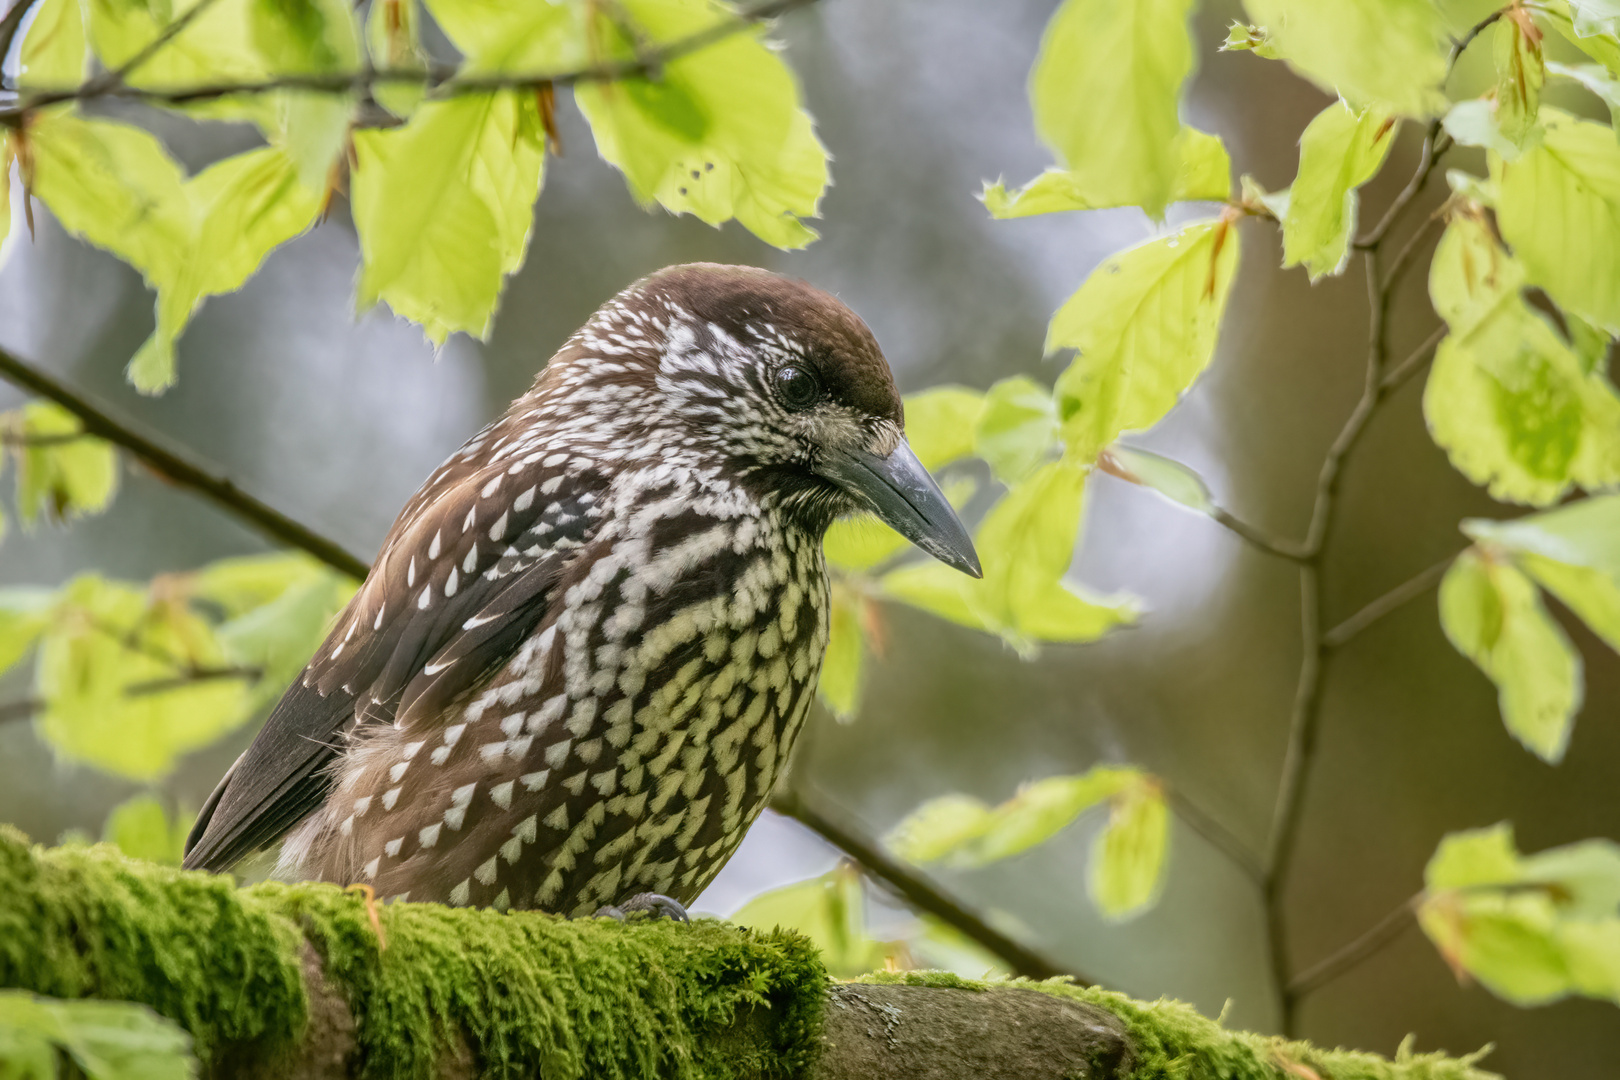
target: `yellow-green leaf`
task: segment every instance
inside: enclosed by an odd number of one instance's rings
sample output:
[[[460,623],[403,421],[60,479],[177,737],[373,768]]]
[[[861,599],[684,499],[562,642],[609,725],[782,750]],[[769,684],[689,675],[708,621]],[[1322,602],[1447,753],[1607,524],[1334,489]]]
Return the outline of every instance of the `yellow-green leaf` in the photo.
[[[419,323],[430,340],[440,345],[450,333],[460,331],[482,338],[488,335],[505,276],[521,265],[529,241],[533,204],[542,182],[543,136],[532,98],[508,91],[485,95],[468,95],[422,105],[405,126],[385,131],[367,130],[354,135],[359,164],[354,177],[354,212],[363,258],[357,301],[363,309],[383,299],[397,313]]]
[[[50,623],[51,612],[56,602],[56,592],[47,589],[14,587],[0,590],[0,673],[7,671],[27,654]]]
[[[1095,839],[1089,865],[1088,886],[1095,905],[1105,917],[1120,921],[1135,917],[1156,902],[1163,885],[1169,838],[1169,810],[1162,785],[1152,777],[1136,773],[1127,784],[1111,796],[1109,823]]]
[[[1438,349],[1424,394],[1424,411],[1434,439],[1448,453],[1454,466],[1499,499],[1544,506],[1574,487],[1601,488],[1620,482],[1620,397],[1601,371],[1592,371],[1545,319],[1531,309],[1520,295],[1526,276],[1522,264],[1499,246],[1481,214],[1461,212],[1449,224],[1431,265],[1430,292],[1435,307],[1452,329]]]
[[[1504,724],[1518,740],[1543,759],[1554,764],[1562,759],[1582,696],[1581,659],[1559,626],[1546,611],[1531,580],[1512,565],[1470,548],[1457,558],[1442,581],[1440,592],[1441,624],[1449,640],[1497,685]]]
[[[1291,187],[1284,222],[1284,267],[1305,264],[1311,279],[1344,271],[1358,219],[1359,196],[1356,189],[1376,175],[1396,138],[1396,124],[1388,108],[1373,104],[1357,112],[1342,100],[1328,106],[1312,120],[1301,137],[1299,172]]]
[[[865,647],[864,609],[867,602],[858,592],[836,582],[832,587],[829,621],[829,635],[818,686],[819,695],[836,717],[844,722],[852,719],[858,705]]]
[[[898,857],[919,864],[935,862],[954,855],[985,834],[996,820],[995,812],[979,798],[954,794],[928,800],[907,815],[887,837],[885,843]]]
[[[1494,98],[1497,126],[1506,140],[1516,148],[1525,149],[1537,127],[1542,88],[1546,77],[1546,67],[1541,45],[1541,31],[1537,29],[1528,11],[1516,8],[1497,21],[1494,31],[1494,56],[1498,77]]]
[[[347,0],[253,0],[248,14],[252,40],[268,69],[279,73],[308,74],[358,70],[360,63],[359,31]],[[289,90],[274,95],[278,127],[275,140],[297,164],[299,181],[315,195],[325,194],[333,164],[347,138],[353,107],[352,95]]]
[[[426,70],[428,58],[420,42],[421,12],[417,0],[375,0],[370,7],[365,27],[365,39],[370,60],[375,68],[387,70]],[[395,115],[408,119],[424,99],[425,90],[422,84],[402,82],[379,82],[371,90],[378,103]],[[500,9],[506,11],[534,10],[537,6],[502,3]],[[565,10],[576,10],[570,4]]]
[[[975,425],[984,400],[983,394],[965,387],[948,385],[935,387],[906,397],[904,401],[905,433],[910,446],[927,469],[937,470],[973,454]]]
[[[1544,140],[1514,162],[1491,161],[1491,174],[1498,187],[1497,218],[1504,239],[1522,263],[1529,281],[1544,288],[1559,304],[1613,335],[1620,334],[1620,144],[1610,126],[1576,118],[1555,109],[1543,108]]]
[[[1116,444],[1105,451],[1099,460],[1099,467],[1110,474],[1132,483],[1149,488],[1181,505],[1206,515],[1213,515],[1216,509],[1211,493],[1199,475],[1185,465],[1157,454]]]
[[[1055,393],[1070,453],[1088,462],[1123,432],[1148,429],[1167,413],[1210,361],[1238,259],[1238,235],[1229,222],[1221,220],[1189,224],[1170,236],[1145,242],[1105,261],[1053,317],[1047,333],[1046,351],[1075,348],[1080,354],[1058,378]]]
[[[189,822],[172,819],[162,803],[153,794],[145,793],[133,797],[115,807],[110,813],[104,827],[104,839],[114,844],[128,857],[164,864],[180,865],[189,828]]]
[[[117,450],[103,440],[83,436],[79,419],[54,403],[38,401],[25,406],[8,426],[26,443],[15,451],[18,469],[17,508],[25,523],[31,523],[43,513],[59,521],[101,512],[110,504],[118,485],[119,476]]]
[[[251,39],[250,7],[261,0],[208,0],[208,8],[124,78],[130,86],[170,89],[263,79],[272,74]],[[86,0],[87,30],[92,49],[108,69],[119,69],[148,47],[167,27],[204,1],[193,0]],[[242,95],[180,105],[180,110],[207,118],[254,121],[267,131],[274,129],[274,105],[264,95]]]
[[[818,235],[800,219],[818,216],[819,201],[827,183],[827,153],[815,135],[792,72],[763,42],[763,29],[752,28],[663,65],[658,82],[636,79],[576,86],[576,99],[590,124],[601,156],[623,173],[634,197],[645,206],[655,201],[674,214],[690,213],[713,226],[734,218],[761,239],[780,248],[802,248]],[[617,6],[650,44],[678,40],[735,17],[712,0],[625,0]],[[619,58],[632,58],[635,46],[625,31],[604,18],[599,31]]]
[[[26,35],[22,39],[19,85],[58,88],[77,86],[83,81],[87,65],[88,50],[80,0],[42,0],[36,7]]]
[[[1110,193],[1117,199],[1119,191],[1107,188],[1096,192],[1085,186],[1095,180],[1089,171],[1054,168],[1048,170],[1016,192],[1009,194],[1002,183],[987,184],[980,197],[993,217],[1004,219],[1075,210],[1101,209],[1122,204],[1110,201]],[[1184,126],[1177,136],[1174,149],[1176,170],[1168,201],[1225,201],[1231,194],[1231,162],[1223,143],[1217,136]]]
[[[1329,94],[1340,94],[1358,107],[1378,103],[1405,117],[1432,116],[1445,106],[1440,87],[1446,73],[1448,44],[1437,8],[1430,0],[1245,0],[1244,7],[1278,54],[1294,69]]]
[[[974,448],[977,455],[989,463],[996,477],[1004,483],[1013,484],[1025,478],[1049,457],[1055,446],[1059,424],[1055,402],[1047,389],[1025,376],[1014,376],[997,382],[987,393],[974,430]]]
[[[51,1080],[66,1073],[92,1080],[190,1080],[198,1074],[198,1065],[191,1053],[192,1037],[172,1021],[139,1004],[124,1001],[62,1000],[36,996],[23,990],[0,990],[0,1037],[8,1080]]]
[[[764,930],[779,927],[795,929],[810,939],[829,973],[837,978],[851,978],[882,967],[903,954],[900,945],[876,941],[867,936],[864,893],[859,871],[847,863],[823,876],[761,894],[731,916],[732,923]]]
[[[1138,205],[1157,218],[1171,199],[1182,156],[1178,102],[1183,84],[1192,71],[1194,56],[1188,24],[1192,0],[1140,0],[1125,5],[1106,0],[1065,0],[1048,23],[1030,81],[1030,93],[1037,131],[1071,173],[1076,186],[1094,206]]]

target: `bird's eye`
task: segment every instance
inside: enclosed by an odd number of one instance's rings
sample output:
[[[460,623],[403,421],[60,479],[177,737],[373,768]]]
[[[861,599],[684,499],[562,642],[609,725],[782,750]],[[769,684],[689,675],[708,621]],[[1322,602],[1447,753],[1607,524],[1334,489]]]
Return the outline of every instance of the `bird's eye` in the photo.
[[[776,390],[782,405],[791,411],[801,411],[814,405],[822,398],[822,387],[816,375],[803,367],[788,365],[779,369],[775,374]]]

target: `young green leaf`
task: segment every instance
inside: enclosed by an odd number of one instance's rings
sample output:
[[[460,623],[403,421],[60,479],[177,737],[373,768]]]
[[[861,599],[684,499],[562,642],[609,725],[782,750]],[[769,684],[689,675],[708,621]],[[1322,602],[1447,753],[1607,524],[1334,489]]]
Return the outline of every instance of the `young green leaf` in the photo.
[[[1056,406],[1050,392],[1026,376],[1014,376],[997,382],[987,393],[974,430],[974,445],[976,454],[989,463],[996,477],[1004,483],[1014,484],[1025,478],[1051,455],[1059,428]]]
[[[1620,34],[1620,0],[1568,0],[1577,34],[1586,37],[1601,34]]]
[[[584,67],[597,58],[603,44],[591,22],[593,5],[576,3],[514,4],[504,0],[425,0],[434,20],[467,59],[470,73],[514,73],[559,72]]]
[[[1577,29],[1574,12],[1568,0],[1545,0],[1537,5],[1538,13],[1544,21],[1555,27],[1564,38],[1613,74],[1620,75],[1620,29],[1603,32],[1594,29],[1590,23],[1583,20],[1584,32]]]
[[[1460,145],[1490,150],[1505,160],[1513,160],[1520,156],[1522,148],[1507,137],[1499,127],[1495,103],[1484,99],[1473,99],[1456,103],[1446,113],[1442,122],[1443,129]],[[1542,128],[1535,127],[1526,143],[1532,143],[1540,135]]]
[[[1088,462],[1123,432],[1147,429],[1162,419],[1210,361],[1238,260],[1239,246],[1236,230],[1224,219],[1187,225],[1173,235],[1139,244],[1105,261],[1055,314],[1047,331],[1046,352],[1073,347],[1080,354],[1058,378],[1055,390],[1065,438],[1074,457]]]
[[[42,641],[36,667],[36,693],[46,704],[38,719],[39,732],[63,758],[85,762],[109,772],[137,780],[153,780],[167,773],[181,754],[212,742],[247,719],[249,699],[244,677],[192,678],[191,671],[222,671],[229,660],[209,624],[178,599],[149,595],[146,591],[86,574],[68,584]]]
[[[984,395],[965,387],[945,385],[907,396],[904,401],[905,431],[907,439],[920,461],[930,470],[937,470],[973,454],[975,426],[984,402]]]
[[[1447,835],[1427,867],[1425,891],[1418,908],[1420,925],[1460,976],[1473,976],[1503,998],[1524,1005],[1545,1003],[1574,993],[1620,1001],[1620,920],[1615,917],[1620,898],[1620,848],[1608,840],[1584,841],[1523,858],[1516,852],[1511,826],[1503,825]]]
[[[43,513],[57,520],[67,520],[104,511],[116,492],[119,477],[118,458],[114,446],[102,440],[82,436],[82,428],[77,418],[55,403],[36,401],[24,407],[8,425],[0,417],[0,427],[9,426],[25,443],[14,451],[18,465],[17,507],[24,523],[32,523]]]
[[[1121,790],[1111,796],[1109,824],[1095,839],[1089,865],[1088,886],[1094,903],[1105,917],[1119,922],[1136,916],[1156,902],[1164,881],[1169,839],[1169,812],[1162,785],[1154,778],[1137,773]]]
[[[1599,64],[1582,64],[1570,65],[1549,61],[1546,66],[1548,74],[1568,79],[1584,87],[1601,98],[1610,111],[1611,126],[1620,131],[1620,77]]]
[[[674,214],[690,213],[715,227],[733,218],[765,242],[784,249],[803,248],[818,235],[800,219],[817,216],[820,198],[828,182],[827,152],[815,135],[792,72],[763,42],[763,29],[751,29],[664,64],[657,82],[639,79],[576,86],[575,98],[590,124],[601,156],[623,173],[634,197],[645,206],[655,201]],[[664,43],[688,36],[735,17],[712,0],[625,0],[616,6],[650,43]],[[618,58],[632,58],[637,47],[625,30],[603,16],[600,32]]]
[[[834,978],[851,978],[882,967],[903,955],[902,945],[876,941],[867,936],[864,891],[859,871],[850,864],[844,864],[825,875],[759,895],[730,917],[731,923],[763,929],[778,927],[792,928],[807,936],[819,951],[823,964]]]
[[[42,0],[35,8],[34,16],[22,41],[19,82],[21,86],[61,88],[76,86],[83,81],[87,67],[88,51],[81,5],[77,0]]]
[[[1439,88],[1445,76],[1448,44],[1436,5],[1427,0],[1245,0],[1244,7],[1289,65],[1329,94],[1340,94],[1358,106],[1380,103],[1401,116],[1432,117],[1445,105]]]
[[[33,646],[50,623],[52,610],[56,602],[56,593],[50,589],[16,587],[0,589],[0,673],[7,671],[24,657]]]
[[[309,74],[360,69],[359,31],[347,0],[253,0],[248,19],[253,43],[268,69],[279,73]],[[349,95],[290,90],[275,95],[278,125],[276,141],[297,164],[299,181],[314,194],[325,195],[333,164],[346,142],[354,101]]]
[[[828,564],[842,570],[859,572],[870,570],[890,560],[906,549],[909,541],[874,517],[861,516],[834,522],[825,535],[823,546]]]
[[[1458,557],[1447,572],[1440,589],[1440,621],[1449,640],[1497,685],[1504,724],[1519,741],[1547,762],[1555,764],[1562,760],[1582,697],[1581,659],[1559,626],[1544,609],[1534,584],[1518,568],[1471,548]]]
[[[1103,451],[1098,463],[1103,471],[1131,483],[1150,488],[1179,504],[1206,515],[1214,515],[1215,507],[1211,493],[1198,474],[1174,460],[1146,451],[1116,444]]]
[[[1512,162],[1492,160],[1490,173],[1498,188],[1497,219],[1504,239],[1522,263],[1530,283],[1542,286],[1559,304],[1613,335],[1620,334],[1620,145],[1612,128],[1546,107],[1541,112],[1546,133],[1542,143]]]
[[[428,57],[420,42],[421,13],[417,0],[376,0],[370,7],[365,27],[365,40],[370,61],[375,68],[394,70],[427,70]],[[379,83],[371,89],[378,103],[396,116],[409,120],[426,94],[421,84],[404,83]],[[524,10],[533,6],[502,4],[502,10]]]
[[[142,1005],[129,1002],[89,1000],[54,1000],[19,990],[0,990],[0,1039],[6,1076],[18,1080],[52,1080],[59,1075],[59,1060],[65,1055],[87,1080],[189,1080],[197,1074],[197,1065],[191,1054],[191,1036],[173,1022]]]
[[[181,862],[190,822],[172,819],[158,798],[149,793],[143,793],[126,800],[111,811],[104,827],[103,835],[105,840],[114,844],[126,855],[132,858],[176,866]]]
[[[1262,28],[1234,21],[1230,24],[1227,37],[1219,47],[1219,51],[1253,51],[1256,55],[1266,59],[1277,59],[1281,58],[1268,32]]]
[[[1376,175],[1396,138],[1396,123],[1388,108],[1372,105],[1357,112],[1341,99],[1320,112],[1305,129],[1300,141],[1300,163],[1283,219],[1285,267],[1304,264],[1312,281],[1324,275],[1341,273],[1347,264],[1358,217],[1359,196],[1356,189]]]
[[[357,299],[361,309],[385,300],[395,312],[420,324],[429,340],[441,345],[452,331],[487,337],[505,276],[520,266],[529,241],[533,204],[541,187],[544,137],[533,100],[516,92],[506,91],[425,103],[404,127],[355,133],[358,166],[353,179],[354,213],[363,259]]]
[[[1494,55],[1498,78],[1495,90],[1495,109],[1497,125],[1505,139],[1515,148],[1526,149],[1537,129],[1542,87],[1546,77],[1546,66],[1541,44],[1542,34],[1528,11],[1522,8],[1512,8],[1495,25]]]
[[[987,183],[980,197],[993,218],[1004,219],[1067,211],[1101,209],[1124,204],[1111,200],[1110,189],[1092,190],[1086,186],[1095,179],[1089,171],[1054,168],[1048,170],[1016,192],[1008,194],[1002,182]],[[1223,143],[1217,136],[1184,126],[1176,137],[1173,153],[1177,166],[1168,201],[1225,201],[1231,194],[1231,162]]]
[[[1554,328],[1521,298],[1525,269],[1502,249],[1480,213],[1462,212],[1452,219],[1433,260],[1430,281],[1431,300],[1453,332],[1439,346],[1424,394],[1425,415],[1436,443],[1446,450],[1456,468],[1499,499],[1541,505],[1554,501],[1575,485],[1599,489],[1620,482],[1620,398],[1601,371],[1590,371]]]
[[[864,617],[867,601],[858,593],[844,585],[835,583],[832,588],[828,643],[825,652],[818,687],[819,696],[839,721],[852,721],[859,701],[865,645]]]
[[[996,813],[981,800],[971,796],[953,794],[928,800],[916,808],[899,823],[885,840],[886,845],[898,858],[921,864],[936,862],[956,855],[981,837],[996,822]]]
[[[1077,189],[1095,206],[1140,206],[1157,219],[1171,199],[1183,152],[1176,140],[1182,129],[1177,109],[1182,86],[1192,71],[1194,56],[1188,25],[1191,0],[1146,0],[1124,5],[1105,0],[1065,0],[1048,23],[1030,80],[1030,94],[1037,131],[1071,173]]]
[[[1098,766],[1081,775],[1050,777],[1024,785],[1012,798],[996,807],[989,827],[962,852],[958,862],[968,865],[982,865],[1016,855],[1046,842],[1071,825],[1087,810],[1115,797],[1132,785],[1140,774],[1132,767]]]

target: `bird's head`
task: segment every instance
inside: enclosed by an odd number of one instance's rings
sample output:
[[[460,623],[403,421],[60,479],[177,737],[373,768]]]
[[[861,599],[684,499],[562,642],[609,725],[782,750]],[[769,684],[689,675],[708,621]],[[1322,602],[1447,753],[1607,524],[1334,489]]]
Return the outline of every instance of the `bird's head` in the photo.
[[[718,264],[689,264],[667,268],[636,283],[600,309],[553,362],[537,387],[584,404],[615,429],[613,438],[635,457],[716,461],[743,484],[820,533],[836,517],[869,511],[944,563],[976,577],[981,573],[969,533],[905,440],[902,401],[880,348],[866,324],[838,299],[805,283],[753,268]]]

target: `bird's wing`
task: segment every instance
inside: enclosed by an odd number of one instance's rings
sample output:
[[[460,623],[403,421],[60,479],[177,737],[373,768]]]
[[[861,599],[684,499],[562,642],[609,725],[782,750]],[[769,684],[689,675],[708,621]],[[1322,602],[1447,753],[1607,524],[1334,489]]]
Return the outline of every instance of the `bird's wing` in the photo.
[[[330,768],[355,724],[413,720],[443,709],[504,664],[545,616],[551,591],[576,550],[589,539],[604,511],[605,476],[587,462],[541,451],[490,455],[498,427],[476,440],[435,473],[401,513],[374,568],[296,683],[285,693],[255,740],[206,802],[187,840],[186,867],[218,871],[277,840],[324,801],[333,781]]]

